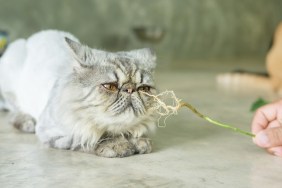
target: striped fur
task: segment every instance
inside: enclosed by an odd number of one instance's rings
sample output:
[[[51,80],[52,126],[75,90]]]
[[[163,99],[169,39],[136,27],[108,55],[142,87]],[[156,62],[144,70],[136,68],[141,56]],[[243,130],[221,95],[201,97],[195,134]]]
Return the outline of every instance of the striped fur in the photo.
[[[150,141],[146,141],[148,133],[154,131],[155,127],[155,118],[153,112],[153,100],[139,91],[146,89],[148,93],[156,94],[153,76],[153,72],[156,65],[156,58],[150,49],[143,49],[124,52],[118,52],[114,53],[93,49],[79,43],[77,39],[69,34],[63,32],[53,31],[44,31],[36,34],[27,40],[26,59],[24,63],[26,67],[21,71],[28,71],[30,74],[20,74],[24,76],[15,82],[22,86],[26,86],[26,90],[21,90],[21,93],[15,92],[16,99],[14,102],[18,107],[17,111],[22,113],[31,115],[37,123],[36,128],[36,134],[42,142],[52,147],[63,149],[81,150],[88,152],[93,152],[99,155],[107,157],[122,157],[136,153],[146,153],[151,151]],[[142,152],[140,148],[136,143],[146,143],[148,149],[142,147]],[[32,87],[40,84],[40,92]],[[36,53],[30,53],[35,49],[41,49]],[[124,145],[123,137],[129,143]],[[17,54],[15,50],[10,54]],[[109,139],[113,141],[102,142]],[[26,82],[19,81],[24,79]],[[115,88],[110,90],[108,87]],[[42,46],[40,42],[45,43]],[[100,149],[95,151],[96,147]]]

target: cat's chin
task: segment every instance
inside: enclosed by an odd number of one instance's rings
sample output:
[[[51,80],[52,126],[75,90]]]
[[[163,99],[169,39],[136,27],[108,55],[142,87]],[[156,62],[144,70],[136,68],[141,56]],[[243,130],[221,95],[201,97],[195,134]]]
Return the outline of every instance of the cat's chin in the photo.
[[[122,113],[118,114],[114,114],[110,113],[111,112],[105,113],[105,112],[98,115],[95,119],[100,128],[112,131],[113,132],[123,132],[123,130],[127,130],[138,125],[139,124],[143,121],[147,119],[147,120],[151,120],[152,118],[149,114],[141,115],[136,115],[132,109],[127,109]]]
[[[124,113],[115,114],[111,114],[109,117],[109,124],[111,124],[121,126],[130,126],[130,125],[138,123],[142,117],[135,114],[132,109],[128,108],[128,109],[123,112]]]

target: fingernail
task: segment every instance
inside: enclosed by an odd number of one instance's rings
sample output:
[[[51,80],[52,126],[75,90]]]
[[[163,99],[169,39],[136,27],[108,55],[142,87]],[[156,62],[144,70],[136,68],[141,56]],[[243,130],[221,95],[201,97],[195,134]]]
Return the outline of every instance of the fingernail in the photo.
[[[254,139],[254,141],[258,146],[263,147],[270,147],[270,144],[269,139],[265,132],[263,131],[262,131],[258,133]]]

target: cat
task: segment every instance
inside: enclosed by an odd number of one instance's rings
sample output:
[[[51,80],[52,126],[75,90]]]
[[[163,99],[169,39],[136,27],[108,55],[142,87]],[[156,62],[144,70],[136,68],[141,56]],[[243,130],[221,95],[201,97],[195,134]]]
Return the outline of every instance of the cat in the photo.
[[[281,75],[282,67],[282,21],[277,27],[274,34],[273,39],[273,43],[266,57],[266,65],[267,73],[263,75],[261,74],[254,74],[246,72],[239,72],[227,73],[221,74],[217,76],[217,81],[219,85],[224,87],[231,88],[229,87],[235,88],[239,88],[243,86],[250,88],[258,89],[262,89],[275,92],[280,96],[282,93],[282,73]]]
[[[105,157],[125,157],[137,154],[143,154],[152,152],[152,144],[148,135],[156,129],[156,118],[154,114],[154,101],[148,94],[157,94],[154,81],[154,72],[156,65],[156,57],[150,48],[119,52],[108,52],[91,48],[80,43],[78,39],[71,34],[63,31],[47,30],[36,33],[27,39],[19,39],[9,45],[6,51],[0,60],[0,88],[3,106],[13,113],[11,121],[16,128],[24,132],[35,133],[41,142],[50,147],[69,150],[77,150],[91,153]]]

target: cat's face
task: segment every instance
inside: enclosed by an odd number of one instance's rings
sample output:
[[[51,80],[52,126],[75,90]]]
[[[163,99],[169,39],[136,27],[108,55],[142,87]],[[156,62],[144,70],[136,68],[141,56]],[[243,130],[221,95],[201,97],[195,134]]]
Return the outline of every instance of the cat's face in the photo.
[[[112,130],[127,129],[136,124],[141,123],[144,121],[152,121],[153,117],[153,99],[144,93],[156,94],[156,91],[153,78],[153,70],[155,67],[155,57],[149,49],[144,49],[126,52],[110,53],[96,50],[83,46],[78,43],[66,39],[68,43],[74,52],[78,63],[74,66],[73,81],[81,90],[76,92],[77,109],[77,113],[81,113],[81,115],[97,123],[100,127],[109,129],[109,126],[113,126]]]

